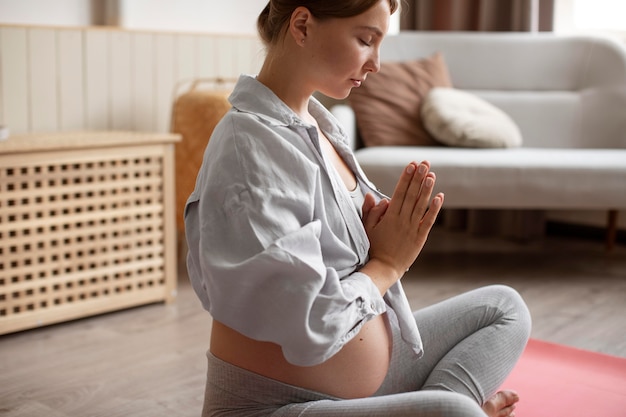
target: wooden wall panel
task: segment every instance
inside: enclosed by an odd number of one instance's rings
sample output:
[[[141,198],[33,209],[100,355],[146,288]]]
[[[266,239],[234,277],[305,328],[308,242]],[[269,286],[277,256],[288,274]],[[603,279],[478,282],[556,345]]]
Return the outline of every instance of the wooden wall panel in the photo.
[[[264,57],[264,52],[262,44],[254,39],[241,37],[236,40],[236,53],[234,57],[234,67],[240,69],[244,73],[249,74],[253,74],[257,72],[261,65]]]
[[[132,77],[131,54],[131,33],[122,31],[112,31],[110,37],[110,42],[111,52],[109,64],[111,79],[110,89],[111,97],[110,112],[111,110],[111,123],[109,129],[114,130],[129,130],[133,129],[131,82]]]
[[[165,132],[170,130],[171,109],[173,98],[173,93],[176,82],[175,73],[176,61],[174,35],[170,34],[158,34],[155,38],[155,43],[156,47],[155,54],[155,75],[156,83],[155,87],[156,101],[156,129],[160,132]]]
[[[236,68],[235,63],[237,62],[236,53],[233,52],[237,50],[237,38],[233,36],[223,36],[217,44],[216,50],[215,63],[217,72],[217,76],[225,78],[232,76],[238,76],[242,69]]]
[[[53,29],[36,28],[29,30],[28,42],[29,80],[30,126],[30,130],[47,132],[59,130],[60,101],[59,96],[57,70],[57,31]]]
[[[132,37],[132,100],[133,130],[149,132],[156,131],[157,129],[155,113],[156,105],[154,53],[155,55],[154,38],[153,34],[146,33],[139,33]]]
[[[83,55],[83,31],[79,30],[71,30],[60,30],[58,33],[58,50],[59,98],[59,130],[85,130],[84,76]]]
[[[218,72],[216,62],[217,53],[216,48],[217,39],[214,37],[206,37],[198,37],[196,47],[196,58],[198,78],[214,78],[218,76]]]
[[[84,36],[84,45],[85,89],[84,93],[85,97],[86,127],[89,130],[106,130],[109,128],[110,116],[110,69],[109,62],[110,58],[109,41],[109,31],[99,30],[86,30]]]
[[[196,78],[197,67],[196,63],[197,59],[196,48],[196,36],[190,35],[181,35],[183,34],[175,36],[176,58],[176,68],[175,68],[177,80],[187,80]]]
[[[23,133],[29,131],[29,107],[28,55],[27,28],[1,27],[0,32],[0,103],[1,115],[0,123],[9,126],[12,133]]]
[[[178,87],[198,78],[236,78],[242,73],[257,73],[263,58],[262,46],[255,37],[211,34],[193,34],[122,30],[106,28],[62,28],[0,25],[0,123],[7,124],[13,133],[80,130],[129,130],[167,132],[170,128],[171,108]]]

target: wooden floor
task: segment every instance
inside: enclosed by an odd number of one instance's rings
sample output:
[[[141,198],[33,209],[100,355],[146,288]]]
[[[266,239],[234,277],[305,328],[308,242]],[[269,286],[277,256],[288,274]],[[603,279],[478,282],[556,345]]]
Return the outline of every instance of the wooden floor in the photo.
[[[0,416],[154,417],[163,416],[199,416],[204,388],[205,358],[211,318],[200,307],[181,269],[178,301],[171,305],[157,304],[49,327],[0,337]],[[526,245],[497,239],[469,238],[462,234],[436,229],[422,255],[403,281],[413,308],[418,308],[469,289],[492,283],[504,283],[516,287],[528,303],[534,322],[532,337],[585,349],[626,357],[626,246],[620,245],[610,254],[605,253],[601,242],[558,238],[546,238]]]

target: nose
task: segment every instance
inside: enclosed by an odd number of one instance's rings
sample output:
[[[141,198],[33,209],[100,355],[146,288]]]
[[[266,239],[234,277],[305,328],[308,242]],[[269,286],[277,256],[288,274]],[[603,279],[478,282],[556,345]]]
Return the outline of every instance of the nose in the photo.
[[[379,48],[375,48],[366,63],[365,68],[368,72],[376,73],[380,71],[380,52]]]

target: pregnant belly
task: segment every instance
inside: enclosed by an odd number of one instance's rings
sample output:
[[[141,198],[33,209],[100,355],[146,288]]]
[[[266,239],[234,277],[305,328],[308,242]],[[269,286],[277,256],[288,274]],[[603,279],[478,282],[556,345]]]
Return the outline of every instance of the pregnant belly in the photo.
[[[386,313],[367,322],[358,334],[336,354],[324,363],[309,367],[296,366],[286,361],[279,346],[273,343],[256,341],[239,333],[217,321],[213,322],[210,350],[213,355],[236,366],[282,382],[341,398],[358,398],[370,396],[381,386],[388,369],[391,355],[392,339]]]

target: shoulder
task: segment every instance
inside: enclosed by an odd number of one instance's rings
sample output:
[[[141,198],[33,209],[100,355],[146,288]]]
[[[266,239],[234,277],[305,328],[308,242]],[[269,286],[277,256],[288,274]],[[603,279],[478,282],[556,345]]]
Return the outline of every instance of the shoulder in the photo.
[[[205,169],[212,171],[211,176],[221,176],[230,175],[230,181],[241,181],[250,185],[256,182],[258,186],[268,185],[265,182],[275,182],[277,177],[282,177],[281,182],[309,182],[318,174],[319,166],[308,145],[304,143],[305,139],[287,125],[274,123],[254,114],[231,109],[215,128],[208,145],[203,164]]]

